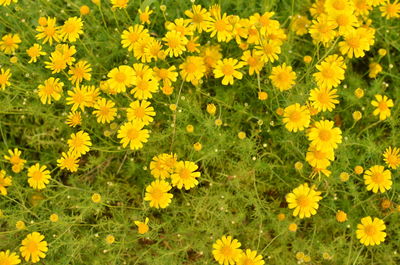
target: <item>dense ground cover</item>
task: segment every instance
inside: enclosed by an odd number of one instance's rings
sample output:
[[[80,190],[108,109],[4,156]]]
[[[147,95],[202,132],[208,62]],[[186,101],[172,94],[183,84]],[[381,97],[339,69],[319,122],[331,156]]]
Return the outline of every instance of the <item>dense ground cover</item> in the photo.
[[[284,1],[132,1],[125,0],[61,1],[0,0],[0,184],[0,265],[37,263],[42,264],[225,264],[399,264],[399,188],[400,144],[399,99],[400,3],[393,1],[369,0]]]

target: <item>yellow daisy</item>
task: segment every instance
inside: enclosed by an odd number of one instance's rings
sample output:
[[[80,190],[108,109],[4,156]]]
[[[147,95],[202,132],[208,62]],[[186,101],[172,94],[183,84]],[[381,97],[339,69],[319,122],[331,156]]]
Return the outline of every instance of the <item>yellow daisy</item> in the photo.
[[[310,112],[308,108],[297,103],[295,103],[285,108],[283,114],[283,122],[288,130],[288,131],[293,132],[301,131],[308,127],[309,126],[311,117],[310,116]]]
[[[176,72],[176,68],[174,65],[168,68],[162,68],[154,67],[153,70],[153,74],[155,78],[159,81],[163,81],[164,84],[171,84],[177,80],[178,73]]]
[[[31,166],[28,170],[28,180],[29,186],[37,190],[39,190],[44,189],[49,182],[50,177],[51,179],[50,172],[45,165],[42,166],[41,167],[39,163],[34,164],[36,165]]]
[[[256,49],[259,50],[261,55],[264,62],[269,62],[273,63],[276,60],[278,60],[278,56],[281,52],[281,45],[282,45],[281,41],[268,40],[264,40],[260,45],[255,46]]]
[[[198,184],[198,180],[197,179],[195,179],[200,177],[201,173],[197,171],[198,167],[194,162],[188,161],[179,161],[176,166],[174,172],[171,176],[172,181],[172,185],[178,187],[176,188],[181,189],[183,188],[187,190],[194,187]]]
[[[52,52],[49,58],[51,60],[45,62],[45,68],[52,70],[52,74],[58,73],[67,68],[67,61],[65,56],[60,52],[58,51],[54,51],[56,52]]]
[[[12,169],[14,173],[18,173],[23,169],[24,165],[26,162],[27,161],[21,158],[21,153],[22,153],[18,148],[14,148],[14,150],[10,149],[8,151],[9,155],[4,155],[4,159],[8,160],[13,166]]]
[[[142,39],[147,39],[150,37],[149,33],[147,29],[145,29],[143,25],[137,25],[139,24],[132,26],[122,32],[121,39],[121,43],[123,48],[127,48],[129,52],[130,51],[133,51],[135,43],[139,40]]]
[[[292,67],[291,66],[287,66],[286,63],[281,64],[283,65],[277,66],[272,68],[271,75],[268,77],[271,79],[273,86],[277,88],[281,91],[284,91],[289,89],[295,84],[296,74],[296,73],[292,71]]]
[[[389,1],[391,0],[387,0],[385,1],[384,1],[383,5],[380,6],[379,9],[381,12],[382,17],[386,17],[386,19],[397,18],[399,18],[400,16],[400,2],[399,4],[398,0],[394,0],[394,2]]]
[[[149,10],[149,6],[146,6],[145,10],[143,12],[140,8],[138,11],[139,15],[139,19],[142,24],[150,24],[150,16],[153,12],[153,10]]]
[[[179,68],[181,69],[180,74],[183,80],[187,82],[191,82],[193,85],[197,85],[204,75],[206,71],[206,67],[204,63],[203,58],[198,56],[188,56],[182,64],[180,64]]]
[[[90,146],[92,146],[91,140],[89,134],[81,130],[80,132],[74,133],[71,134],[70,139],[67,141],[69,148],[70,151],[75,154],[79,157],[82,155],[86,154],[90,150]]]
[[[42,43],[44,44],[48,42],[52,45],[53,41],[58,42],[60,42],[61,38],[60,37],[59,27],[57,26],[56,25],[56,18],[52,18],[48,17],[43,25],[39,25],[36,29],[37,32],[40,32],[36,35],[36,39],[39,40],[43,39]]]
[[[143,123],[143,125],[147,125],[151,123],[153,120],[153,118],[156,114],[153,107],[151,106],[151,102],[145,100],[141,101],[137,100],[133,102],[132,102],[127,110],[127,115],[128,121],[132,121],[135,120],[139,121]]]
[[[4,170],[0,170],[0,194],[5,195],[7,195],[7,187],[12,185],[12,178],[10,176],[6,176],[6,171]]]
[[[81,112],[77,111],[71,111],[68,115],[67,117],[66,124],[72,127],[76,127],[76,126],[81,124],[82,122]]]
[[[118,9],[123,9],[127,8],[129,1],[130,0],[111,0],[112,8],[113,9],[120,8]]]
[[[144,199],[146,201],[150,201],[150,207],[159,208],[166,208],[171,202],[171,200],[173,196],[173,194],[167,192],[172,188],[170,184],[167,182],[163,180],[156,180],[146,187],[146,191]]]
[[[391,174],[390,170],[386,170],[385,171],[384,166],[376,165],[374,166],[373,166],[369,169],[365,171],[364,176],[365,185],[367,185],[367,190],[371,190],[375,193],[380,192],[380,193],[384,193],[385,191],[390,189],[392,185]]]
[[[118,131],[118,133],[117,137],[121,139],[120,143],[121,142],[124,148],[129,145],[130,149],[133,150],[137,150],[142,148],[143,147],[143,143],[147,143],[149,136],[149,132],[147,129],[143,129],[144,125],[142,122],[135,120],[131,121],[130,121],[123,124]]]
[[[311,217],[311,215],[315,215],[317,210],[319,206],[318,202],[323,198],[320,196],[321,192],[315,190],[315,187],[313,186],[310,188],[307,183],[305,183],[300,185],[296,188],[290,193],[286,195],[286,200],[288,203],[289,210],[294,208],[293,216],[299,216],[301,219],[305,217]]]
[[[22,42],[19,36],[19,34],[8,34],[4,36],[3,36],[0,42],[0,51],[4,52],[6,54],[10,54],[14,53],[19,46],[20,45],[18,44]]]
[[[22,245],[20,248],[21,255],[27,262],[31,261],[32,263],[36,263],[40,261],[40,259],[46,258],[46,254],[45,254],[48,250],[48,245],[46,241],[44,240],[44,236],[37,232],[33,232],[33,233],[27,235],[25,239],[22,240]]]
[[[79,166],[78,164],[79,162],[79,155],[71,151],[66,152],[68,153],[62,152],[61,158],[57,160],[57,166],[61,168],[62,169],[66,169],[70,171],[71,172],[76,172]]]
[[[317,19],[312,21],[312,24],[309,29],[309,32],[312,38],[316,43],[320,42],[324,45],[326,45],[332,41],[335,37],[336,36],[336,32],[335,30],[338,26],[336,22],[328,17],[328,16],[324,14],[319,16],[318,15]]]
[[[179,32],[175,31],[168,31],[165,36],[162,40],[164,41],[167,48],[165,51],[170,57],[177,57],[181,55],[185,50],[186,52],[186,47],[185,45],[187,44],[188,40],[185,36],[182,36]]]
[[[7,6],[11,4],[12,3],[16,3],[19,1],[17,0],[0,0],[0,6]]]
[[[72,109],[73,112],[79,108],[83,111],[88,105],[89,97],[86,86],[77,86],[73,88],[74,89],[67,92],[68,96],[66,99],[67,100],[66,104],[68,105],[72,105],[71,109]]]
[[[154,157],[150,163],[150,167],[151,173],[154,178],[161,179],[169,178],[172,173],[173,173],[178,162],[177,161],[177,156],[174,154],[165,154],[165,153]]]
[[[83,34],[83,29],[82,31],[83,26],[83,22],[82,22],[81,18],[75,17],[70,17],[72,18],[68,18],[60,28],[59,30],[60,32],[60,37],[64,40],[62,41],[74,42],[78,39],[80,34]]]
[[[110,88],[115,90],[119,93],[121,92],[125,92],[127,87],[129,87],[133,85],[135,81],[135,75],[134,71],[131,66],[123,65],[118,67],[111,70],[108,74],[108,83],[110,87]]]
[[[218,11],[213,13],[214,12],[211,12],[211,16],[207,22],[207,27],[206,31],[211,32],[210,37],[212,38],[216,36],[219,43],[220,42],[229,42],[232,38],[232,33],[233,27],[231,23],[230,23],[226,13],[225,12],[222,16],[220,10],[219,8]]]
[[[104,98],[99,99],[101,100],[97,100],[94,106],[95,110],[93,112],[94,115],[96,115],[98,124],[99,123],[109,123],[114,120],[117,113],[117,109],[115,107],[114,108],[115,104],[112,100],[107,100]]]
[[[38,44],[34,44],[34,45],[27,49],[26,52],[31,59],[27,62],[29,63],[33,63],[37,62],[37,58],[41,56],[42,55],[46,55],[46,52],[42,51],[42,46]]]
[[[390,108],[394,106],[393,100],[388,98],[386,95],[380,95],[379,94],[375,95],[375,97],[376,100],[372,100],[371,103],[376,108],[373,113],[374,117],[375,116],[379,115],[379,119],[381,120],[384,120],[391,116],[391,112]]]
[[[361,219],[361,224],[358,224],[356,234],[361,243],[367,246],[371,246],[378,245],[382,242],[384,242],[386,235],[385,231],[386,227],[382,219],[376,218],[373,219],[369,216]]]
[[[317,83],[318,87],[323,88],[328,88],[337,87],[341,82],[344,78],[345,71],[346,67],[343,57],[335,54],[326,57],[324,61],[317,65],[316,67],[319,72],[313,74],[314,77]]]
[[[224,265],[236,264],[236,263],[239,259],[242,253],[242,250],[240,249],[241,243],[236,239],[234,239],[230,236],[222,236],[222,238],[217,240],[213,245],[213,248],[212,253],[215,259],[219,264]]]
[[[151,75],[145,75],[143,78],[139,77],[137,77],[134,83],[134,87],[135,88],[131,89],[130,93],[133,94],[135,98],[140,100],[152,98],[152,94],[158,91],[159,85],[156,79]]]
[[[189,17],[189,21],[193,24],[196,30],[200,33],[207,30],[208,23],[206,23],[210,20],[211,16],[209,12],[200,5],[193,5],[191,10],[187,10],[184,12],[187,17]]]
[[[236,263],[236,265],[264,265],[265,263],[262,256],[261,255],[257,255],[257,251],[254,251],[250,249],[246,249],[246,250],[242,252],[238,259]]]
[[[150,218],[146,217],[144,222],[138,221],[134,221],[135,224],[138,228],[138,233],[140,234],[144,234],[148,232],[149,230],[148,221],[149,223],[149,219]]]
[[[320,88],[314,88],[314,89],[310,91],[310,94],[309,99],[311,102],[312,106],[318,110],[319,111],[331,111],[335,108],[335,104],[339,104],[339,100],[337,100],[338,95],[335,93],[337,93],[337,89]]]
[[[0,254],[0,264],[3,265],[14,265],[22,263],[18,255],[14,252],[10,252],[10,250],[5,250],[7,251],[1,251]],[[0,3],[1,5],[1,0]]]
[[[5,69],[1,68],[0,69],[0,90],[5,90],[5,88],[11,84],[10,81],[9,81],[12,75],[10,72],[10,69],[3,70]]]
[[[306,160],[312,167],[319,168],[327,168],[334,159],[334,153],[332,149],[321,150],[316,148],[314,145],[310,145],[307,152],[306,156]]]
[[[57,101],[61,98],[62,89],[65,83],[61,82],[59,78],[55,78],[51,77],[49,79],[45,80],[43,86],[42,84],[38,86],[38,94],[42,103],[45,104],[51,104],[53,98],[56,102]]]
[[[343,55],[347,55],[349,58],[353,58],[353,54],[355,58],[363,57],[365,55],[365,51],[369,51],[371,46],[374,42],[374,34],[370,34],[366,29],[361,27],[361,28],[351,30],[344,35],[344,40],[339,43],[339,47],[340,51]]]
[[[385,163],[386,163],[390,168],[395,169],[400,165],[400,157],[399,152],[400,154],[400,149],[396,147],[392,148],[393,147],[388,147],[385,151],[383,155]]]
[[[84,80],[90,81],[91,80],[91,76],[90,72],[92,71],[91,65],[86,61],[82,60],[69,68],[68,74],[70,75],[69,79],[73,85],[79,86],[80,83]]]
[[[226,59],[219,60],[217,63],[213,72],[215,78],[219,78],[223,77],[222,82],[223,85],[233,84],[234,82],[234,78],[241,80],[243,76],[244,75],[240,72],[236,70],[239,69],[243,67],[243,63],[238,61],[237,59],[229,58],[224,58]]]
[[[244,64],[249,66],[249,75],[253,75],[255,73],[259,74],[262,69],[263,68],[265,63],[260,54],[260,53],[255,50],[247,50],[245,51],[244,51],[242,57],[241,55],[241,60],[242,60]]]
[[[324,151],[337,148],[338,144],[342,142],[342,132],[339,127],[334,127],[334,122],[327,120],[322,120],[316,122],[309,130],[307,135],[309,140],[311,141],[313,145],[320,150]]]

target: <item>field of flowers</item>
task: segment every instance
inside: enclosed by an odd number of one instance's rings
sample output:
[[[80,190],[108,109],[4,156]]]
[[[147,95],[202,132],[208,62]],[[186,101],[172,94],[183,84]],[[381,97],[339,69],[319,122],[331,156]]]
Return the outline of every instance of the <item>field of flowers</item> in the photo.
[[[396,0],[249,0],[202,1],[194,0],[0,0],[0,265],[31,264],[81,264],[184,265],[201,264],[244,265],[333,264],[337,265],[400,264],[400,181],[400,126],[398,100],[400,96],[400,2]]]

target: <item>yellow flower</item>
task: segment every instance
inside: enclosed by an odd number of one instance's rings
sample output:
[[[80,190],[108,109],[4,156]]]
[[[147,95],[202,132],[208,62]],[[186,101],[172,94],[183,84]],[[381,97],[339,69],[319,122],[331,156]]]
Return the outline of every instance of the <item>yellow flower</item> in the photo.
[[[54,222],[58,222],[59,218],[60,217],[56,214],[55,213],[51,214],[49,218],[51,222],[56,223]]]
[[[153,157],[152,161],[150,163],[150,167],[151,173],[154,178],[161,179],[169,178],[171,173],[173,172],[177,163],[177,159],[176,155],[166,154],[160,154],[160,155]]]
[[[249,75],[253,75],[255,73],[259,74],[262,69],[263,68],[265,63],[260,54],[260,53],[255,50],[247,50],[245,51],[244,51],[242,57],[241,55],[241,60],[242,60],[244,64],[249,66]]]
[[[232,33],[233,27],[231,23],[229,21],[226,13],[224,13],[221,17],[221,14],[220,9],[219,11],[215,13],[211,12],[211,16],[207,22],[207,27],[206,31],[211,32],[210,36],[212,39],[215,35],[217,38],[218,42],[229,42],[232,38]]]
[[[128,121],[131,121],[136,120],[141,122],[145,125],[146,125],[150,124],[153,120],[153,118],[156,114],[153,107],[151,106],[151,102],[145,100],[141,101],[136,100],[130,104],[128,109],[127,110],[127,115]]]
[[[50,177],[51,179],[50,172],[45,165],[42,166],[41,167],[39,163],[34,164],[36,165],[31,166],[28,170],[28,180],[29,186],[37,190],[39,190],[44,189],[49,182]]]
[[[335,108],[335,104],[339,104],[339,100],[337,100],[338,95],[335,93],[337,93],[337,89],[322,88],[316,88],[312,90],[311,89],[309,99],[312,103],[312,106],[315,108],[319,111],[331,111]]]
[[[143,143],[147,143],[149,136],[149,132],[147,129],[143,129],[144,125],[141,121],[135,120],[127,122],[126,122],[122,125],[118,131],[118,135],[117,136],[118,138],[122,138],[120,142],[124,148],[129,145],[130,149],[133,150],[137,150],[142,148],[143,147]]]
[[[238,61],[237,59],[230,58],[226,58],[218,61],[213,72],[214,72],[214,77],[217,78],[223,77],[222,82],[223,85],[233,84],[234,82],[234,78],[238,79],[242,79],[243,75],[241,72],[237,71],[237,69],[239,69],[243,67],[243,63]]]
[[[343,55],[347,55],[349,58],[353,58],[353,54],[355,58],[363,57],[365,55],[365,51],[369,51],[371,46],[374,42],[374,31],[369,31],[363,27],[357,29],[353,29],[344,35],[344,40],[339,43],[339,47],[340,51]]]
[[[64,55],[59,51],[54,51],[56,52],[52,52],[49,58],[51,60],[45,62],[46,68],[52,70],[52,74],[58,73],[63,70],[67,67],[67,61]]]
[[[155,78],[159,81],[163,81],[164,84],[168,84],[169,85],[176,81],[177,79],[178,73],[176,72],[176,68],[174,65],[168,68],[162,68],[154,67],[153,69],[154,73],[153,74]]]
[[[67,124],[72,127],[76,127],[76,126],[81,124],[82,121],[81,112],[77,111],[71,111],[68,115],[66,122],[66,124]]]
[[[42,55],[46,55],[46,52],[42,51],[42,46],[38,44],[34,44],[34,45],[30,47],[30,48],[26,50],[26,52],[31,59],[30,59],[28,63],[33,63],[37,62],[37,58]]]
[[[293,216],[299,216],[301,219],[305,217],[311,217],[311,215],[315,215],[317,210],[319,206],[318,202],[323,198],[320,196],[321,192],[315,190],[315,187],[313,186],[310,188],[307,183],[305,183],[300,185],[296,188],[290,193],[286,195],[286,200],[288,203],[289,210],[294,208]]]
[[[393,100],[388,98],[386,95],[380,95],[379,94],[375,95],[375,97],[376,100],[372,100],[371,103],[374,107],[378,107],[374,110],[373,115],[375,116],[379,115],[379,119],[381,120],[385,120],[387,118],[391,116],[391,112],[390,108],[394,106]]]
[[[145,29],[143,25],[134,25],[132,28],[132,26],[127,29],[129,30],[124,30],[121,36],[121,43],[123,48],[127,48],[129,50],[127,51],[132,51],[136,42],[141,39],[148,39],[150,36],[147,29]]]
[[[285,108],[283,113],[284,119],[283,117],[283,122],[288,130],[288,131],[293,132],[301,131],[308,127],[310,123],[310,118],[311,120],[309,109],[305,106],[301,106],[300,104],[296,103]]]
[[[58,101],[61,97],[62,89],[65,83],[61,82],[59,78],[55,78],[51,77],[50,78],[44,81],[44,85],[42,85],[42,84],[38,86],[38,94],[42,103],[45,104],[51,104],[52,98],[56,101]]]
[[[323,88],[327,88],[329,89],[333,87],[337,87],[344,78],[346,66],[343,61],[344,61],[343,57],[335,54],[326,57],[324,61],[317,65],[316,67],[319,72],[313,74],[314,77],[317,83],[318,87]]]
[[[320,42],[325,46],[329,43],[334,39],[336,35],[336,31],[335,30],[338,26],[336,22],[328,17],[327,15],[323,14],[319,16],[318,15],[317,19],[312,21],[312,24],[309,29],[309,32],[312,38],[316,43]]]
[[[337,23],[338,27],[338,34],[341,35],[345,35],[353,31],[355,27],[359,27],[359,22],[352,10],[345,10],[343,11],[338,12],[329,15],[329,18],[333,20]]]
[[[191,82],[193,85],[197,85],[199,81],[204,75],[206,71],[206,67],[204,63],[203,58],[198,56],[188,56],[182,64],[180,64],[179,68],[181,69],[180,74],[183,80],[187,82]]]
[[[177,57],[181,55],[185,50],[186,52],[186,47],[185,45],[187,44],[188,40],[185,36],[181,35],[180,32],[174,31],[168,31],[165,36],[162,40],[164,41],[167,48],[165,51],[170,57]]]
[[[17,220],[15,227],[19,230],[24,230],[26,229],[26,225],[24,221],[19,220],[18,222]]]
[[[100,98],[102,99],[97,100],[94,106],[94,109],[93,114],[96,115],[98,124],[99,123],[109,123],[114,120],[117,113],[117,109],[115,107],[114,108],[115,104],[114,102],[110,100],[106,100],[105,98]]]
[[[349,11],[353,11],[354,9],[353,1],[345,0],[326,0],[325,3],[325,9],[328,14],[333,14],[339,12],[343,12],[347,10]]]
[[[395,0],[392,4],[390,0],[385,0],[387,1],[384,1],[383,5],[380,6],[379,9],[381,12],[382,17],[386,17],[386,19],[395,18],[399,18],[400,16],[400,3],[396,0]]]
[[[92,146],[91,140],[89,134],[81,130],[75,134],[76,133],[72,133],[69,140],[67,141],[69,148],[70,151],[75,154],[79,157],[82,155],[86,154],[90,150],[90,146]]]
[[[118,93],[127,91],[126,90],[126,88],[132,86],[135,82],[135,75],[134,71],[132,67],[125,65],[123,65],[116,68],[113,68],[108,74],[108,81],[110,88],[117,91]]]
[[[298,225],[295,223],[290,223],[288,227],[288,230],[292,232],[296,232],[298,228]]]
[[[156,79],[151,75],[145,75],[142,77],[137,77],[134,83],[134,88],[129,92],[134,95],[135,98],[141,100],[145,100],[153,97],[153,93],[157,92],[159,88],[159,85]]]
[[[213,245],[213,248],[212,253],[215,259],[218,263],[222,265],[237,264],[236,261],[237,262],[242,254],[242,250],[240,249],[241,243],[236,239],[232,239],[232,237],[230,236],[222,236],[222,238],[217,240]]]
[[[113,244],[115,241],[115,237],[112,235],[107,235],[105,239],[107,244]]]
[[[257,251],[254,251],[250,249],[245,249],[247,250],[243,251],[238,259],[236,264],[239,265],[264,265],[265,263],[262,256],[261,255],[257,255]]]
[[[370,246],[378,245],[382,242],[384,242],[386,235],[385,231],[386,227],[382,219],[376,218],[373,219],[369,216],[361,219],[361,224],[358,224],[356,234],[361,243],[367,246],[372,245]]]
[[[0,51],[2,51],[6,54],[11,54],[15,52],[15,50],[20,46],[17,44],[21,43],[21,40],[18,34],[8,34],[4,36],[3,36],[0,42]]]
[[[138,12],[139,14],[139,19],[142,24],[150,24],[150,16],[153,12],[153,10],[149,10],[149,6],[146,6],[145,10],[143,12],[140,8]]]
[[[201,173],[197,171],[198,167],[194,162],[188,161],[180,161],[176,164],[174,172],[171,176],[172,181],[172,185],[180,189],[184,188],[184,189],[188,190],[191,188],[195,187],[200,182],[196,179],[200,177]]]
[[[33,263],[37,263],[41,259],[45,258],[46,256],[45,252],[49,251],[48,250],[47,243],[44,239],[45,237],[39,233],[38,232],[34,232],[32,233],[27,235],[25,239],[22,240],[22,245],[20,248],[21,255],[27,262],[31,261]]]
[[[317,148],[313,145],[310,145],[310,146],[306,155],[306,160],[312,167],[321,168],[326,168],[330,165],[330,161],[334,161],[334,154],[333,149],[329,149],[323,150]]]
[[[71,172],[76,172],[79,166],[78,164],[79,162],[79,155],[71,151],[66,152],[68,153],[62,152],[62,156],[61,158],[57,160],[57,166],[58,166],[62,169],[66,169],[70,171]]]
[[[120,8],[118,9],[123,9],[127,8],[129,0],[111,0],[112,7],[113,9]]]
[[[277,88],[281,91],[284,91],[289,89],[295,84],[296,74],[296,73],[292,71],[292,67],[291,66],[287,66],[285,62],[283,64],[279,66],[273,67],[271,71],[271,75],[268,77],[271,79],[273,86]]]
[[[173,194],[167,192],[172,188],[170,184],[167,182],[163,180],[156,180],[146,187],[146,191],[144,199],[146,201],[150,201],[150,207],[159,208],[166,208],[170,203],[173,196]]]
[[[278,56],[281,52],[281,45],[282,45],[281,41],[268,40],[264,40],[261,44],[255,47],[260,53],[264,62],[269,62],[273,63],[274,61],[278,59]]]
[[[80,14],[83,15],[88,15],[90,12],[90,8],[86,5],[82,5],[80,8]]]
[[[340,180],[343,182],[345,182],[349,180],[350,175],[346,172],[341,172],[339,176]]]
[[[336,214],[336,220],[341,223],[345,222],[346,220],[347,222],[347,215],[344,211],[338,210]]]
[[[99,193],[95,193],[91,196],[91,200],[95,203],[99,203],[101,200],[101,195]]]
[[[0,6],[7,6],[11,4],[12,3],[16,3],[19,1],[17,0],[0,0]]]
[[[8,155],[4,155],[4,158],[9,161],[12,165],[12,169],[14,173],[18,173],[23,169],[24,165],[26,162],[27,161],[23,159],[19,156],[21,156],[21,151],[17,149],[19,148],[14,148],[14,150],[10,149],[8,150],[9,156]]]
[[[10,72],[10,69],[3,70],[5,69],[1,68],[0,69],[0,90],[6,90],[4,89],[8,86],[10,86],[10,84],[9,80],[12,75]]]
[[[400,154],[399,156],[400,149],[396,147],[392,148],[393,147],[388,147],[385,151],[383,155],[385,163],[390,167],[390,168],[395,169],[400,165]]]
[[[68,18],[60,28],[60,37],[63,38],[63,41],[75,42],[79,37],[80,34],[83,34],[83,29],[82,31],[83,26],[83,22],[82,22],[81,18],[75,17],[70,17],[72,18]]]
[[[61,40],[60,35],[59,28],[60,27],[56,26],[56,18],[52,18],[48,17],[49,18],[45,19],[45,23],[39,25],[36,29],[37,32],[40,32],[36,35],[36,39],[40,40],[43,39],[42,43],[44,44],[48,42],[52,45],[53,41],[58,42]]]
[[[291,28],[296,34],[297,35],[301,36],[307,34],[310,23],[311,22],[307,17],[299,15],[295,15],[293,20],[292,21]]]
[[[201,52],[201,56],[202,56],[206,66],[207,70],[207,72],[211,72],[211,71],[216,65],[218,61],[222,58],[222,54],[220,51],[221,49],[219,45],[215,45],[211,46],[206,46],[202,47]]]
[[[5,250],[7,251],[0,251],[0,264],[3,265],[14,265],[22,263],[18,255],[14,252],[10,252],[10,250]],[[1,1],[3,0],[0,0],[0,3],[1,5]]]
[[[331,149],[335,149],[339,146],[337,145],[342,142],[342,133],[339,127],[334,127],[334,122],[327,120],[316,121],[313,127],[311,127],[307,135],[309,139],[315,147],[323,151],[326,151]]]
[[[385,191],[390,189],[392,185],[391,174],[390,170],[386,170],[385,171],[384,166],[377,165],[373,166],[364,172],[364,182],[367,187],[367,190],[371,190],[375,193],[380,192],[380,193],[384,193]]]
[[[186,16],[190,18],[189,20],[194,26],[196,30],[200,33],[207,30],[208,23],[207,23],[210,19],[210,13],[205,9],[200,6],[202,5],[193,5],[191,10],[187,10],[184,12]]]
[[[377,62],[373,62],[369,64],[369,75],[367,75],[371,78],[376,78],[379,73],[383,70],[382,66],[378,63]]]
[[[79,86],[80,83],[84,80],[90,81],[91,80],[91,76],[90,72],[92,71],[91,65],[86,61],[82,60],[77,63],[73,66],[71,66],[68,72],[69,76],[70,75],[69,79],[73,85]]]
[[[146,217],[144,222],[138,221],[134,221],[135,224],[138,228],[138,233],[140,234],[144,234],[148,232],[149,230],[148,221],[149,223],[149,219],[150,218]]]
[[[10,176],[6,176],[6,174],[5,170],[0,170],[0,194],[5,195],[7,195],[7,187],[12,185],[12,178]]]

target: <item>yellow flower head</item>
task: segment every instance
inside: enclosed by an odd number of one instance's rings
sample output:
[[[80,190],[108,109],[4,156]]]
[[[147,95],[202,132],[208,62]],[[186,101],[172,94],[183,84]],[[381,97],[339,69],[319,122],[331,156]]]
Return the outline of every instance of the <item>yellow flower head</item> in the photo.
[[[150,207],[159,208],[166,208],[171,202],[171,200],[173,196],[173,194],[167,192],[172,188],[170,184],[167,182],[163,180],[156,180],[146,187],[146,191],[144,199],[146,201],[150,201]]]
[[[391,116],[391,112],[390,108],[394,106],[393,100],[388,98],[386,95],[381,95],[377,94],[376,96],[375,94],[375,100],[372,100],[371,102],[372,106],[376,107],[376,108],[373,113],[374,117],[375,116],[379,115],[379,119],[382,120],[384,120]]]
[[[37,190],[39,190],[44,189],[49,182],[50,178],[51,178],[49,169],[47,171],[47,166],[43,165],[41,167],[39,163],[34,164],[36,165],[31,166],[28,170],[28,180],[29,186]]]
[[[45,254],[48,250],[48,245],[46,241],[44,241],[44,236],[37,232],[33,232],[33,233],[27,235],[25,239],[22,240],[22,245],[20,248],[21,255],[27,262],[31,261],[33,263],[37,263],[41,259],[45,258],[47,254]]]
[[[143,129],[144,125],[143,122],[137,120],[133,120],[133,121],[126,122],[122,125],[118,131],[118,133],[117,137],[121,139],[121,143],[124,148],[129,145],[130,149],[133,150],[137,150],[142,148],[143,147],[143,143],[147,143],[149,136],[149,132],[147,129]]]
[[[311,119],[309,109],[305,106],[301,106],[300,104],[296,103],[285,108],[283,112],[283,122],[288,130],[288,131],[293,132],[301,131],[308,127]]]
[[[7,187],[12,185],[12,178],[10,176],[6,176],[6,174],[5,170],[0,170],[0,194],[5,195],[7,195]]]
[[[21,263],[21,261],[18,255],[14,252],[10,252],[10,250],[5,250],[7,251],[0,251],[0,264],[5,265],[16,265]],[[0,2],[1,4],[1,0]]]
[[[76,133],[72,133],[69,140],[67,142],[69,147],[69,151],[70,151],[75,154],[79,157],[82,155],[86,154],[90,150],[90,146],[92,146],[91,140],[89,134],[81,130],[82,131],[80,131]]]
[[[6,54],[10,54],[14,53],[19,46],[19,42],[20,44],[22,42],[18,34],[7,34],[1,38],[0,45],[0,51],[4,52]]]
[[[134,221],[135,224],[138,228],[138,233],[140,234],[144,234],[148,232],[149,230],[148,221],[149,223],[149,219],[150,218],[146,217],[144,222],[138,221]]]
[[[217,240],[213,245],[213,249],[212,253],[215,259],[218,263],[222,265],[235,264],[239,259],[242,254],[242,250],[240,249],[241,243],[236,239],[234,239],[230,236],[222,236],[222,238]]]
[[[385,240],[386,235],[385,231],[386,227],[382,219],[376,218],[373,219],[369,216],[361,219],[361,224],[358,224],[356,234],[361,243],[367,246],[371,246],[378,245]]]
[[[289,210],[294,208],[293,216],[299,216],[301,219],[305,217],[311,217],[311,215],[315,215],[319,206],[318,202],[323,198],[320,196],[321,192],[315,190],[315,187],[313,186],[310,188],[306,182],[296,188],[290,193],[286,195],[286,200],[288,203]]]
[[[198,167],[194,162],[188,161],[180,161],[176,164],[174,172],[171,176],[172,181],[172,185],[180,189],[184,188],[184,189],[188,190],[191,188],[195,187],[200,182],[196,179],[200,177],[201,173],[197,171]]]
[[[367,190],[371,190],[375,193],[379,192],[384,193],[385,191],[390,189],[392,185],[391,174],[390,170],[386,170],[385,171],[384,166],[377,165],[373,166],[364,172],[364,182],[367,187]]]

